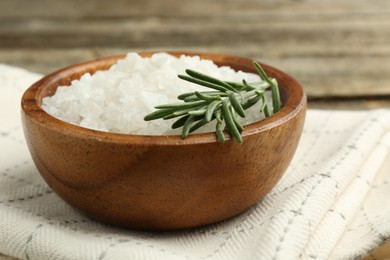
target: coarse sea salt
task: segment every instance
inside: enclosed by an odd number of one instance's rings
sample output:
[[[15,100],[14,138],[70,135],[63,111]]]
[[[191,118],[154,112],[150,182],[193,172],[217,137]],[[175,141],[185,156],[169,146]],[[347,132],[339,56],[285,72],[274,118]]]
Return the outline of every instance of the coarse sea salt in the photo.
[[[219,67],[210,60],[202,59],[198,56],[187,56],[183,55],[178,58],[166,53],[157,53],[148,58],[144,58],[135,53],[129,53],[125,59],[119,61],[106,71],[98,71],[92,75],[88,73],[83,75],[80,79],[72,81],[70,86],[60,86],[54,95],[43,99],[42,107],[47,112],[58,119],[87,128],[103,131],[127,134],[152,135],[178,134],[181,130],[171,130],[171,126],[175,119],[167,120],[144,121],[144,116],[154,111],[156,105],[179,102],[177,96],[184,93],[196,91],[206,91],[210,89],[178,79],[177,74],[185,74],[185,69],[192,69],[226,81],[241,82],[243,78],[248,82],[261,81],[258,75],[235,70],[226,66]],[[248,110],[246,118],[240,119],[242,124],[247,124],[264,118],[257,105]],[[215,130],[212,124],[198,130],[197,132],[208,132]]]

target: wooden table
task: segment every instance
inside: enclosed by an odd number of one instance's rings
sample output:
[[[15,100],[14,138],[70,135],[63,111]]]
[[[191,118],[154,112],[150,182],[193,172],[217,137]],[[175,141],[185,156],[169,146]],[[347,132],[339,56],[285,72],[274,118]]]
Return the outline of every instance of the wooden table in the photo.
[[[364,0],[330,0],[326,1],[302,0],[287,0],[267,1],[245,0],[235,1],[199,0],[195,1],[179,0],[156,1],[150,0],[85,0],[81,1],[29,0],[0,0],[0,62],[23,67],[41,73],[47,73],[67,65],[110,55],[143,50],[182,50],[223,53],[257,59],[286,71],[302,83],[307,93],[310,108],[333,109],[364,109],[384,107],[390,107],[390,0],[378,0],[371,2]],[[385,245],[372,254],[372,258],[390,257],[390,245]]]

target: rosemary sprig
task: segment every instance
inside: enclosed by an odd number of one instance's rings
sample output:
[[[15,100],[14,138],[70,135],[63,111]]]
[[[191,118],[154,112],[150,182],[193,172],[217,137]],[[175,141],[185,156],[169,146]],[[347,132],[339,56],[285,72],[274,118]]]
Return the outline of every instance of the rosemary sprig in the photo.
[[[271,89],[272,99],[273,113],[279,112],[282,105],[276,79],[269,78],[259,63],[253,60],[253,65],[256,69],[261,77],[262,81],[258,82],[249,83],[244,80],[240,83],[224,81],[212,77],[189,69],[185,71],[187,75],[178,75],[179,78],[193,83],[213,89],[210,91],[196,92],[192,92],[179,95],[177,98],[183,102],[156,106],[157,110],[145,116],[143,120],[147,121],[161,119],[165,120],[180,117],[172,125],[173,129],[182,127],[182,132],[181,137],[184,139],[192,132],[216,119],[216,134],[217,138],[220,142],[224,142],[225,138],[223,125],[225,125],[225,129],[237,142],[242,143],[242,138],[241,134],[243,127],[238,121],[238,117],[245,117],[245,110],[253,106],[261,100],[262,104],[260,111],[267,117],[271,115],[269,105],[265,94],[267,90]]]

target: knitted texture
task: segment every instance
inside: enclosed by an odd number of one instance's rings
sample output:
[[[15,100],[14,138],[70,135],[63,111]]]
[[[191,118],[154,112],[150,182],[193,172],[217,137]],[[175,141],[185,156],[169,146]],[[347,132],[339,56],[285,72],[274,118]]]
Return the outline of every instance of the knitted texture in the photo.
[[[59,198],[41,178],[30,157],[21,127],[20,116],[20,99],[24,90],[42,76],[16,67],[0,65],[0,249],[0,255],[24,259],[94,259],[98,260],[121,259],[330,259],[353,259],[365,255],[390,237],[390,204],[386,202],[390,196],[389,178],[390,174],[390,110],[353,111],[327,111],[309,110],[300,144],[293,160],[281,181],[265,198],[249,210],[230,220],[192,230],[175,232],[144,232],[118,228],[96,222],[79,213]]]

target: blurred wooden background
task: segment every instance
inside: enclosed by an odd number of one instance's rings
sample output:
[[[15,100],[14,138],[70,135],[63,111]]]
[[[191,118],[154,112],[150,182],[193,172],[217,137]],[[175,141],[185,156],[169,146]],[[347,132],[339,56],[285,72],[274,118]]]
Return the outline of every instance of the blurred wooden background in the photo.
[[[143,50],[183,50],[222,53],[253,58],[277,67],[292,75],[302,83],[309,97],[309,107],[314,108],[339,109],[360,109],[384,107],[390,107],[390,0],[367,1],[363,0],[211,0],[167,0],[163,1],[151,0],[60,0],[0,0],[0,62],[23,67],[41,73],[47,73],[68,65],[105,56]],[[388,255],[389,250],[383,253],[383,247],[379,253]]]
[[[361,108],[390,107],[390,0],[378,0],[371,2],[364,0],[227,0],[223,1],[213,0],[168,0],[162,1],[144,0],[140,1],[132,0],[69,0],[65,1],[47,0],[0,0],[0,62],[24,67],[37,72],[46,73],[71,64],[104,56],[142,50],[185,50],[224,53],[258,59],[284,70],[295,77],[303,84],[309,97],[311,107],[352,109]]]

